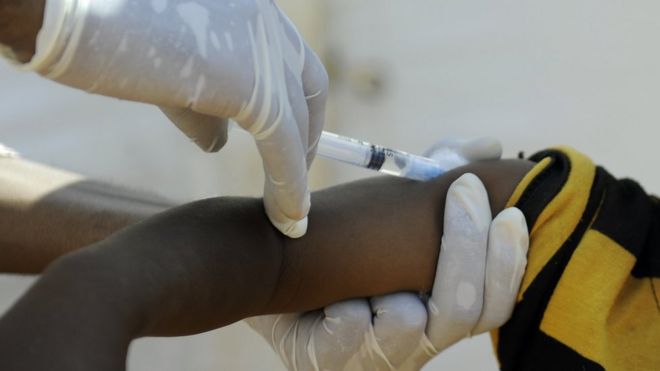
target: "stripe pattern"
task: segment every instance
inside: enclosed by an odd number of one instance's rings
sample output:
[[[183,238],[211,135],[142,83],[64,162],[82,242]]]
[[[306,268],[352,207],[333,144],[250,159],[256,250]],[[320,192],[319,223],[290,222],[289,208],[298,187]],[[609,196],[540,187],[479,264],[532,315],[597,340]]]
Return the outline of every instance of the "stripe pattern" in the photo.
[[[628,179],[617,180],[601,167],[596,167],[589,158],[569,148],[558,148],[539,153],[529,158],[537,164],[520,183],[509,201],[509,206],[516,206],[523,211],[530,229],[530,246],[527,268],[512,319],[492,335],[502,370],[660,370],[660,220],[660,200],[646,194],[638,184]]]

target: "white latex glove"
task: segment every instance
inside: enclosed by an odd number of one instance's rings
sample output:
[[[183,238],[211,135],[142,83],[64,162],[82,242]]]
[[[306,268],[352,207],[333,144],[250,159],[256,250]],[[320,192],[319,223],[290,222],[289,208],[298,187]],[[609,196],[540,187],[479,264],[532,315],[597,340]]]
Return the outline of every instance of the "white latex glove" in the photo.
[[[197,0],[193,1],[143,0],[48,0],[44,24],[38,38],[36,56],[25,67],[61,83],[95,93],[158,105],[176,125],[206,151],[217,151],[224,145],[227,135],[227,119],[232,119],[253,135],[262,158],[266,175],[264,203],[270,221],[290,238],[305,235],[310,201],[307,183],[307,170],[314,156],[323,125],[328,82],[326,71],[315,54],[306,44],[294,26],[272,0]]]
[[[529,238],[525,219],[521,211],[516,208],[505,209],[492,219],[487,192],[481,181],[474,174],[465,174],[454,182],[448,191],[445,208],[444,231],[432,294],[427,303],[428,322],[419,346],[411,356],[396,369],[405,370],[419,370],[438,353],[462,339],[500,327],[510,318],[525,269]]]
[[[528,240],[526,222],[518,209],[506,209],[491,223],[490,209],[485,188],[474,175],[461,177],[453,184],[448,194],[445,212],[445,233],[433,293],[427,306],[417,294],[400,293],[366,299],[349,300],[326,307],[323,311],[256,317],[248,320],[249,325],[263,336],[280,356],[289,370],[418,370],[438,352],[461,338],[498,327],[509,318],[526,263]],[[496,159],[501,156],[501,148],[498,141],[488,139],[474,141],[442,141],[425,154],[437,160],[449,169],[477,160]],[[459,287],[468,292],[463,282],[473,284],[475,299],[471,306],[462,307],[469,297],[463,296],[459,302],[456,295]],[[439,268],[454,265],[460,272]]]

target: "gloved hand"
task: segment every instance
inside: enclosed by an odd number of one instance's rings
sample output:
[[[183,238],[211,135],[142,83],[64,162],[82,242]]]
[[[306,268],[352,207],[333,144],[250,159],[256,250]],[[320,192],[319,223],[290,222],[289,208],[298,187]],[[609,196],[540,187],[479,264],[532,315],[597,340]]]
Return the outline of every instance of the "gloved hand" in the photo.
[[[513,308],[526,263],[528,236],[526,224],[521,212],[515,208],[504,210],[492,221],[486,191],[479,179],[472,175],[465,175],[454,182],[447,196],[444,234],[433,291],[427,302],[414,293],[399,293],[368,299],[349,300],[326,307],[323,311],[255,317],[247,320],[251,327],[263,336],[280,356],[289,370],[418,370],[437,353],[462,338],[498,327],[508,319]],[[448,169],[464,165],[471,161],[500,158],[502,149],[497,141],[490,139],[474,141],[444,141],[434,146],[426,155],[439,161]]]
[[[451,185],[446,198],[443,236],[433,289],[427,304],[428,322],[418,348],[397,368],[404,370],[419,370],[438,353],[467,336],[475,335],[500,327],[510,318],[525,269],[529,238],[525,219],[521,211],[516,208],[505,209],[492,220],[486,189],[474,174],[465,174]]]
[[[95,93],[158,105],[176,125],[206,151],[217,151],[224,145],[227,135],[227,119],[232,119],[253,135],[262,158],[266,175],[264,203],[269,219],[281,231],[292,238],[305,235],[310,201],[307,183],[307,170],[314,156],[324,122],[328,80],[325,69],[286,16],[272,0],[235,0],[229,1],[201,0],[186,2],[129,0],[80,1],[76,0],[48,0],[45,20],[38,39],[36,56],[25,67],[61,83]]]

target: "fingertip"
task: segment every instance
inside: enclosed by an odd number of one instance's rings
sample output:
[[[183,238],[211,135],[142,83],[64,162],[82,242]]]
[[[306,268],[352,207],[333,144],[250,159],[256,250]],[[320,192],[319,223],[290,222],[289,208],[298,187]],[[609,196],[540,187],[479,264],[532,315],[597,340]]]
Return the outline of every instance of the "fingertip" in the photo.
[[[455,213],[463,214],[467,214],[472,222],[479,227],[489,226],[491,222],[491,215],[487,192],[484,185],[478,177],[471,173],[466,173],[452,183],[447,194],[447,204],[446,209],[445,224],[457,222]]]
[[[278,182],[266,172],[266,181],[264,191],[264,204],[266,213],[272,224],[283,234],[291,238],[299,238],[305,235],[308,227],[308,220],[307,216],[311,206],[311,197],[307,187],[307,180],[305,176],[294,183]]]
[[[497,215],[493,221],[491,228],[492,240],[502,241],[514,247],[516,252],[522,255],[522,257],[526,259],[529,246],[529,234],[526,220],[523,213],[517,208],[513,207],[504,210]]]
[[[488,201],[488,196],[485,187],[480,179],[474,173],[466,173],[462,175],[451,184],[449,188],[447,198],[455,198],[458,200],[463,200],[470,203]]]
[[[351,327],[361,327],[366,329],[372,322],[372,315],[370,307],[366,300],[362,299],[353,299],[331,304],[324,308],[325,319],[337,325],[341,325]]]
[[[342,344],[357,349],[372,325],[372,315],[369,305],[365,299],[353,299],[329,305],[323,309],[323,324],[322,329],[325,335],[332,337],[331,343],[338,341]]]
[[[375,297],[371,298],[371,302],[372,310],[375,316],[374,322],[378,325],[390,329],[397,329],[397,331],[410,332],[415,332],[425,329],[428,318],[427,310],[425,305],[417,295],[407,292]]]
[[[472,189],[484,188],[483,184],[479,178],[475,174],[471,173],[465,173],[455,180],[452,185],[452,188],[460,187],[464,187]]]
[[[285,233],[288,237],[293,238],[299,238],[305,235],[307,231],[308,227],[308,219],[306,216],[305,218],[292,224],[291,226]]]
[[[306,233],[308,228],[308,219],[307,214],[310,208],[310,197],[309,192],[306,192],[300,211],[301,219],[292,218],[286,215],[276,202],[267,202],[268,196],[267,194],[265,198],[265,205],[267,214],[269,219],[275,228],[277,228],[281,233],[290,238],[295,239],[303,237]]]
[[[278,221],[270,219],[272,224],[282,233],[288,237],[294,239],[301,238],[306,234],[308,226],[308,218],[306,217],[301,220],[288,220]]]

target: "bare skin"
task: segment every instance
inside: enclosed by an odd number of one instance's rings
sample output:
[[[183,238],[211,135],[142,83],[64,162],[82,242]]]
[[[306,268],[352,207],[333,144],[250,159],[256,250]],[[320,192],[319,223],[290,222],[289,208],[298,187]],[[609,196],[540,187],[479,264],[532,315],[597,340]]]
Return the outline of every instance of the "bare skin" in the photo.
[[[174,206],[173,202],[154,195],[109,185],[89,180],[79,175],[17,158],[0,158],[0,273],[34,274],[40,273],[53,261],[61,256],[99,241],[121,229]]]
[[[35,52],[37,35],[42,25],[44,16],[45,0],[0,0],[0,43],[9,47],[20,62],[27,62],[31,59]]]
[[[86,249],[81,250],[56,261],[36,284],[0,321],[0,355],[6,370],[111,370],[124,369],[126,352],[131,341],[144,335],[173,336],[197,333],[221,327],[246,317],[262,314],[309,310],[347,298],[372,296],[397,291],[428,291],[432,283],[440,240],[445,193],[452,181],[466,171],[474,172],[483,180],[490,194],[493,214],[501,210],[516,184],[532,165],[523,161],[499,161],[470,165],[431,182],[421,183],[389,178],[378,178],[349,184],[315,193],[308,235],[298,240],[285,239],[269,224],[259,199],[218,198],[196,202],[154,216]]]

